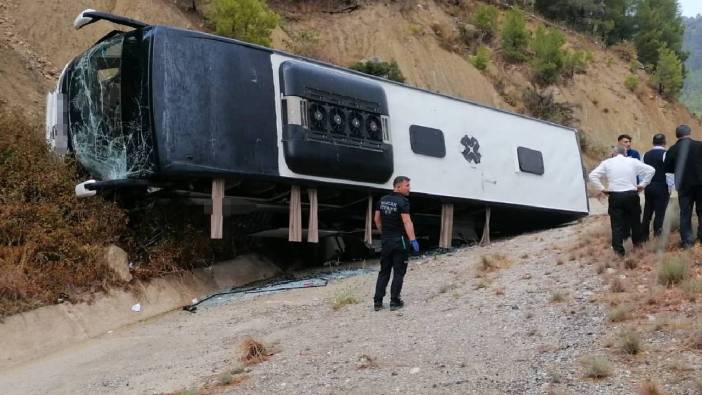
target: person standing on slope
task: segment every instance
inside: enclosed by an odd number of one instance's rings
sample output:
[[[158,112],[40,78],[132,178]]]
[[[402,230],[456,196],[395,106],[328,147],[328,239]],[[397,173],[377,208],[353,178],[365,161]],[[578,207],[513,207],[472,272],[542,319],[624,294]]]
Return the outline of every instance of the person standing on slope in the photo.
[[[680,225],[681,247],[690,248],[694,242],[691,219],[693,206],[695,206],[699,222],[697,235],[697,239],[702,242],[702,142],[691,138],[691,128],[683,123],[676,128],[677,141],[668,151],[664,163],[666,173],[674,173],[675,179],[675,186],[678,192],[678,198],[680,209]]]
[[[644,154],[643,161],[646,164],[651,166],[656,170],[650,184],[646,187],[644,192],[645,200],[642,223],[642,229],[644,240],[648,240],[650,232],[650,225],[652,217],[653,219],[653,233],[656,238],[661,235],[665,213],[673,186],[673,179],[672,175],[666,173],[664,167],[664,161],[666,157],[666,138],[664,134],[659,133],[654,135],[652,140],[653,148]]]
[[[627,150],[622,146],[614,146],[612,150],[612,157],[601,162],[589,175],[589,179],[593,186],[599,191],[598,196],[608,195],[608,213],[610,217],[612,232],[612,247],[617,255],[624,256],[625,252],[623,241],[629,232],[635,247],[640,245],[643,241],[641,229],[641,210],[639,194],[650,182],[655,172],[654,168],[636,159],[625,156]],[[606,190],[601,181],[603,177],[607,179],[608,186]],[[637,177],[641,178],[642,182],[637,182]]]
[[[374,213],[374,222],[381,234],[382,246],[380,264],[381,265],[377,280],[374,298],[374,311],[383,309],[383,301],[392,271],[392,281],[390,293],[390,310],[395,310],[403,307],[404,303],[400,297],[408,262],[408,250],[410,246],[416,254],[419,250],[419,244],[416,239],[413,225],[410,215],[410,206],[407,197],[410,193],[410,178],[403,176],[398,176],[393,181],[393,192],[381,198]]]

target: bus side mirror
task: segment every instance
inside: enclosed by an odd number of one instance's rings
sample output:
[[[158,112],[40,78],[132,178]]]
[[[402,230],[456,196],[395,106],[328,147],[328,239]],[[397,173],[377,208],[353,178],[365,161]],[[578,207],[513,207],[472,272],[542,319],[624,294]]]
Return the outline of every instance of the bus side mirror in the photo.
[[[97,21],[97,19],[91,16],[86,16],[86,14],[97,12],[95,10],[91,9],[87,9],[83,11],[75,18],[75,19],[73,23],[74,29],[78,30],[87,25],[93,23]]]

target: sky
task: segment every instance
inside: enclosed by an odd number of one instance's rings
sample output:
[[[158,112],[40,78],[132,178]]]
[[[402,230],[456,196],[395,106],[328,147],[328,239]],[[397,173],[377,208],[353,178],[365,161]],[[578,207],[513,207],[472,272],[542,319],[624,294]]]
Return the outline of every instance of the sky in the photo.
[[[683,16],[689,17],[693,17],[698,14],[702,14],[702,0],[678,0],[681,7],[681,11]]]

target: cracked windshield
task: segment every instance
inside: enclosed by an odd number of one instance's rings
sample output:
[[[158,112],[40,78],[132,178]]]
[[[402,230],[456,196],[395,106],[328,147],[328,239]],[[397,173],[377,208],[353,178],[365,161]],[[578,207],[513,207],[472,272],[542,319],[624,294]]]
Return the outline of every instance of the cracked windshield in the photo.
[[[92,48],[76,60],[70,75],[69,95],[70,99],[69,118],[71,134],[71,142],[80,161],[89,171],[103,179],[110,180],[147,175],[152,172],[151,151],[147,112],[142,103],[146,96],[145,71],[145,60],[138,59],[139,43],[136,37],[117,34]],[[131,62],[123,62],[123,56],[127,58],[134,57]]]

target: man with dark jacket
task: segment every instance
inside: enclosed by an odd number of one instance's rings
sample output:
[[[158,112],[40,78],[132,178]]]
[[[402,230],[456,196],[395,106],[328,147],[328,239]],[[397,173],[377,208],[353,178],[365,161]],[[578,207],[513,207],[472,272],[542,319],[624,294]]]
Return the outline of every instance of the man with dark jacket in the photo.
[[[641,159],[639,152],[631,147],[632,141],[632,137],[627,134],[622,134],[617,137],[618,144],[626,149],[625,157],[630,157],[638,160],[642,160]]]
[[[692,246],[693,242],[691,218],[693,206],[695,206],[699,222],[697,236],[698,240],[702,240],[702,142],[690,138],[691,130],[689,126],[682,124],[676,128],[677,142],[669,149],[664,162],[665,171],[675,175],[675,185],[678,192],[678,198],[680,209],[680,223],[681,245],[684,249]]]
[[[376,311],[383,309],[383,301],[392,271],[392,277],[390,307],[391,311],[405,306],[400,296],[408,262],[408,250],[411,246],[415,253],[419,251],[419,245],[415,237],[413,224],[410,215],[410,206],[407,198],[410,192],[410,178],[403,176],[397,176],[393,182],[393,192],[381,198],[377,205],[374,216],[375,225],[381,232],[382,249],[380,262],[381,266],[377,280],[374,298],[374,307]]]
[[[655,237],[660,236],[672,186],[672,177],[667,177],[664,167],[664,162],[666,155],[666,138],[664,134],[659,133],[653,136],[653,148],[644,154],[643,162],[656,170],[650,184],[644,189],[645,201],[642,223],[643,240],[648,240],[650,232],[650,222],[653,217],[653,232]]]

